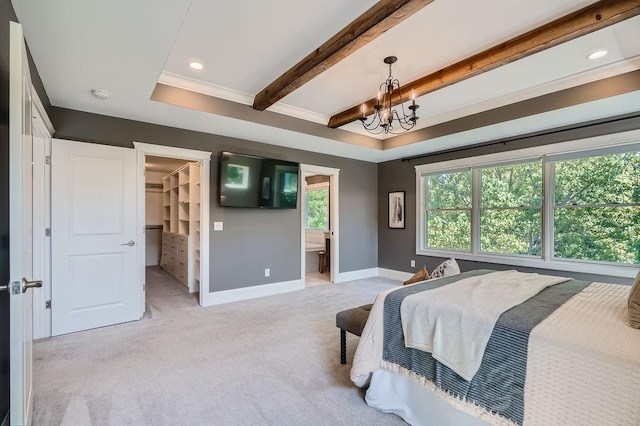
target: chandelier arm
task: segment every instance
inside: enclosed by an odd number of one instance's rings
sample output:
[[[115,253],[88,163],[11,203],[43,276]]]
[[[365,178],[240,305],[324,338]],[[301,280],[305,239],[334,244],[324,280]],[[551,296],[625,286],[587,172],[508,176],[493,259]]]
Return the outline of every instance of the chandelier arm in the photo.
[[[415,122],[413,121],[409,121],[401,120],[397,113],[398,112],[393,111],[396,113],[396,116],[401,127],[406,131],[410,130],[411,129],[415,126]],[[406,124],[409,127],[405,127]]]
[[[404,102],[395,106],[401,105],[400,106],[402,112],[403,120],[406,121],[411,121],[407,119],[413,114],[410,114],[408,116],[404,107]],[[394,111],[399,120],[400,120],[400,118],[395,108]]]
[[[371,134],[376,135],[383,133],[383,129],[381,127],[380,129],[382,130],[377,131],[373,131],[367,128],[365,128],[366,131]]]
[[[366,131],[372,134],[379,134],[383,132],[384,128],[379,125],[379,120],[375,127],[372,125],[376,123],[376,116],[374,116],[371,122],[367,124],[366,125],[363,121],[363,126]],[[376,131],[374,130],[379,129],[381,130]]]
[[[365,125],[369,126],[372,125],[376,121],[377,115],[378,114],[374,112],[371,116],[371,120]]]
[[[371,118],[371,119],[368,123],[365,121],[361,120],[361,121],[366,129],[369,129],[378,127],[380,119],[380,118],[377,113],[374,113]],[[376,123],[377,121],[378,123],[377,125]]]

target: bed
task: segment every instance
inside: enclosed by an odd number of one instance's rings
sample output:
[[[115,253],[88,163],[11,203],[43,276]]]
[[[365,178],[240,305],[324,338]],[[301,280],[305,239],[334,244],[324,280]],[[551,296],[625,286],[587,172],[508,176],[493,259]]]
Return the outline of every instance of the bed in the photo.
[[[419,300],[446,298],[447,290],[504,279],[497,271],[480,270],[422,282],[383,292],[376,298],[355,355],[350,377],[357,386],[368,387],[366,398],[368,404],[383,411],[395,413],[413,425],[610,425],[640,425],[640,331],[629,326],[626,309],[630,286],[563,279],[548,285],[532,296],[501,313],[489,331],[475,366],[463,356],[461,365],[440,354],[442,344],[433,344],[433,353],[412,342],[409,348],[405,339],[409,320],[406,307]],[[436,335],[444,333],[444,341],[452,347],[448,351],[459,351],[456,345],[468,338],[462,331],[458,337],[450,328],[436,329]],[[474,317],[485,311],[470,304],[465,319],[472,328],[485,319],[474,321]],[[432,307],[422,309],[429,315],[442,315]],[[492,305],[471,296],[478,306]],[[412,317],[414,323],[422,324],[426,317]]]

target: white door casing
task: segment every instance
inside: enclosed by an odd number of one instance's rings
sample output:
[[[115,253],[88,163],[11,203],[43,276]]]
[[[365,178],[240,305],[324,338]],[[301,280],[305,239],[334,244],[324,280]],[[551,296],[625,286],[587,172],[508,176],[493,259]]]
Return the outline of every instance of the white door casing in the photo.
[[[33,338],[37,339],[51,336],[50,323],[50,310],[45,308],[47,300],[50,300],[50,238],[46,236],[46,229],[50,227],[50,192],[47,186],[49,182],[49,167],[46,163],[46,157],[50,152],[51,137],[41,118],[41,112],[33,108],[32,132],[33,138],[33,279],[42,280],[43,284],[42,288],[33,288]],[[37,95],[34,91],[32,99],[36,99]]]
[[[145,155],[181,159],[197,162],[200,162],[201,183],[200,192],[200,204],[201,208],[200,215],[200,281],[199,302],[201,306],[208,306],[214,304],[209,289],[209,247],[210,183],[210,166],[212,152],[144,143],[134,141],[133,145],[137,153],[138,163],[138,233],[138,237],[141,242],[138,246],[139,257],[144,260],[145,253]],[[143,286],[140,292],[140,304],[139,309],[142,315],[145,310],[145,303],[146,293]],[[139,262],[139,282],[145,282],[145,267],[144,262]]]
[[[32,300],[33,292],[30,290],[23,292],[22,278],[32,279],[33,261],[32,185],[33,181],[32,168],[32,132],[31,113],[32,107],[31,94],[32,88],[26,51],[21,25],[10,21],[9,146],[9,189],[10,251],[10,280],[9,285],[10,297],[10,420],[12,425],[31,425],[33,403],[32,382]]]
[[[300,207],[301,213],[301,278],[303,285],[306,284],[305,277],[306,268],[305,233],[305,208],[304,203],[306,198],[304,181],[306,174],[313,174],[326,175],[330,176],[329,202],[330,204],[329,220],[330,224],[330,253],[331,253],[329,261],[330,279],[332,283],[337,282],[339,278],[339,265],[340,247],[339,232],[340,228],[339,223],[339,177],[340,169],[304,164],[300,164],[299,174],[301,178],[302,183],[299,187],[300,197],[301,203]]]
[[[140,319],[142,314],[138,310],[140,289],[137,271],[138,258],[136,225],[137,215],[136,188],[136,155],[133,149],[54,139],[52,143],[51,171],[52,177],[52,336]]]

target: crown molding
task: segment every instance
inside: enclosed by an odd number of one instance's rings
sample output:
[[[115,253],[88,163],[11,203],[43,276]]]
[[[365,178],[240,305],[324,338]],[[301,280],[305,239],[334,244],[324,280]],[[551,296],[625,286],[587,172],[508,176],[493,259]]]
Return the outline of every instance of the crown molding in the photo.
[[[215,84],[209,83],[172,73],[163,71],[158,81],[158,83],[211,96],[246,105],[253,106],[254,96],[249,94],[224,87]],[[317,113],[290,105],[280,103],[276,103],[267,109],[270,111],[297,118],[325,125],[329,122],[329,116]]]

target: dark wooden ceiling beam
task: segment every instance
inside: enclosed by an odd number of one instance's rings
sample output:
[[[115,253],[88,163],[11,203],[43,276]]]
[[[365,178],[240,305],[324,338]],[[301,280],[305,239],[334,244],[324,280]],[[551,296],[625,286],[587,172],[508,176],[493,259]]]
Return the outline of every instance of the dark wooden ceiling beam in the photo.
[[[253,105],[254,109],[263,111],[287,95],[311,80],[315,77],[409,17],[433,1],[434,0],[380,0],[372,7],[290,69],[255,96]]]
[[[416,97],[421,96],[542,51],[630,18],[640,14],[640,0],[603,0],[563,17],[445,68],[402,86],[400,90],[404,100],[410,99],[411,91],[415,92]],[[337,128],[354,121],[362,116],[361,104],[332,116],[327,126]],[[365,102],[366,115],[373,113],[376,97]],[[398,105],[400,98],[400,92],[396,91],[392,100],[393,104]]]

